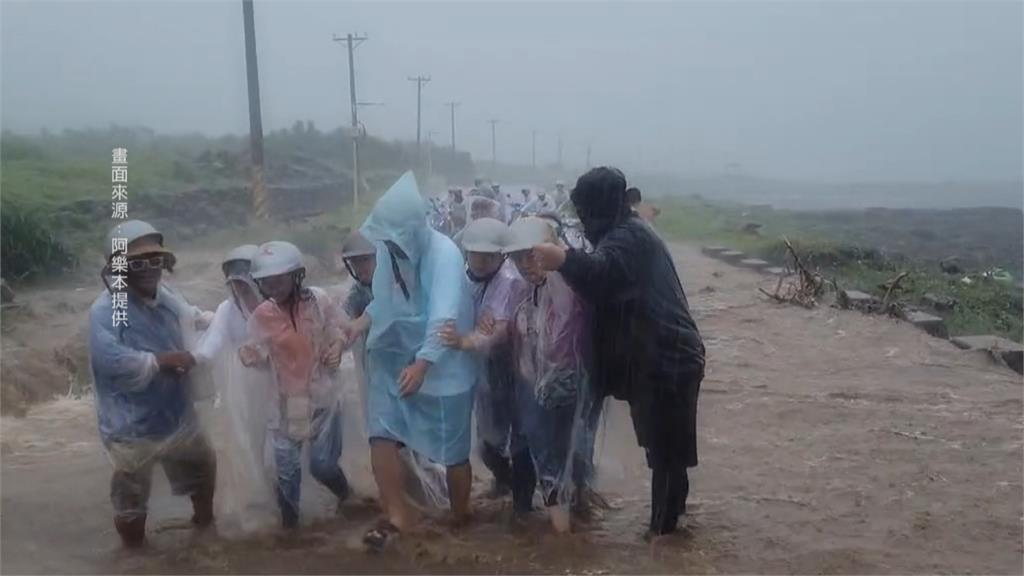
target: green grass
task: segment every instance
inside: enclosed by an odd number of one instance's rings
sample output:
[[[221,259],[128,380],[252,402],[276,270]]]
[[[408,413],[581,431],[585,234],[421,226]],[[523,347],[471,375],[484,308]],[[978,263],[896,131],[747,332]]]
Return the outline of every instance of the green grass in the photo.
[[[961,281],[962,275],[948,276],[939,271],[935,263],[883,254],[869,246],[852,244],[845,240],[845,231],[825,221],[815,222],[812,215],[803,214],[798,218],[792,213],[735,204],[707,202],[697,196],[662,201],[657,204],[662,210],[657,227],[672,240],[727,246],[778,264],[786,263],[786,249],[781,237],[789,238],[807,264],[820,270],[825,277],[834,278],[842,289],[855,289],[881,296],[886,292],[881,286],[905,270],[911,274],[901,282],[898,298],[911,305],[919,306],[925,294],[954,298],[959,305],[951,311],[931,312],[944,318],[952,335],[995,334],[1020,342],[1024,339],[1020,290],[1013,286],[972,276],[973,282],[967,285]],[[741,227],[752,220],[763,225],[758,236],[741,233]]]

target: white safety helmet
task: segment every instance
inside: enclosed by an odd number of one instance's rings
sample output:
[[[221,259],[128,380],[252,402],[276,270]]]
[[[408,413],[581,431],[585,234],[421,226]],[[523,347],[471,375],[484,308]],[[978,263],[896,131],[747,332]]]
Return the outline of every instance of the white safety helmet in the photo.
[[[556,188],[563,187],[564,189],[565,185],[564,181],[560,180],[556,180],[555,185]]]
[[[257,254],[253,257],[250,273],[253,279],[257,280],[273,276],[299,271],[305,269],[301,252],[294,244],[283,241],[270,241],[259,246]]]
[[[461,243],[464,250],[468,252],[485,253],[501,253],[509,239],[509,227],[499,220],[492,218],[480,218],[469,223],[463,231],[461,237]]]
[[[510,238],[503,251],[507,254],[528,250],[538,245],[555,240],[556,236],[554,228],[548,220],[536,217],[525,217],[517,220],[512,223],[509,230]]]
[[[176,258],[172,251],[163,246],[163,235],[149,223],[139,220],[129,220],[120,223],[113,227],[108,234],[104,250],[108,265],[114,255],[114,248],[113,244],[115,239],[123,239],[127,245],[123,255],[128,258],[145,254],[164,254],[165,262],[164,267],[171,271],[176,263]]]
[[[162,248],[163,244],[163,235],[150,224],[147,222],[139,220],[128,220],[115,225],[109,232],[105,248],[105,253],[108,259],[113,255],[113,241],[115,238],[124,239],[129,246],[138,240],[151,238]],[[142,252],[134,251],[137,254]],[[167,250],[157,250],[168,252]]]
[[[254,256],[259,252],[259,247],[252,244],[247,244],[232,249],[225,257],[222,262],[222,270],[225,276],[229,280],[237,279],[240,280],[245,280],[249,279],[249,274]]]

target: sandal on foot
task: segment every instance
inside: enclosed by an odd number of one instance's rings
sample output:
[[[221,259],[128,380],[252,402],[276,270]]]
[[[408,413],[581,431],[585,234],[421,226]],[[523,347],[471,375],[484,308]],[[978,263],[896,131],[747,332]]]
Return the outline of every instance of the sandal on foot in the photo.
[[[381,523],[376,527],[369,530],[363,537],[363,543],[369,552],[380,552],[383,550],[399,536],[400,532],[392,523],[386,521]]]

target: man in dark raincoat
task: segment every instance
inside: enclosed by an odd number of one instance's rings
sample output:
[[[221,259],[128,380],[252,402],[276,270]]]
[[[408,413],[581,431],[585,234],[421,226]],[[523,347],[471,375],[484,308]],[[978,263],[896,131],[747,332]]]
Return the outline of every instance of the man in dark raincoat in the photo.
[[[696,433],[697,396],[704,371],[704,347],[667,246],[645,222],[631,211],[626,192],[626,178],[617,168],[597,167],[579,178],[571,198],[593,249],[592,253],[545,244],[534,248],[534,255],[545,269],[558,270],[573,289],[594,308],[594,381],[598,394],[628,401],[638,442],[646,451],[648,464],[652,471],[652,511],[649,530],[656,535],[675,531],[679,514],[684,513],[689,486],[687,467],[697,466]]]

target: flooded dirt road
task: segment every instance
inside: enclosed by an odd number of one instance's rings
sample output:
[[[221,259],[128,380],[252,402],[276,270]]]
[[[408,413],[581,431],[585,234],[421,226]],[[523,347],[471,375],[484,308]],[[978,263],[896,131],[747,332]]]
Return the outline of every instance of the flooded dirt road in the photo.
[[[160,473],[153,487],[149,549],[132,554],[119,550],[107,497],[109,468],[98,441],[90,399],[60,400],[32,407],[24,418],[2,417],[2,573],[525,573],[1022,573],[1022,383],[1019,375],[896,321],[827,308],[807,310],[770,303],[756,293],[761,277],[707,259],[692,247],[674,246],[678,266],[707,343],[709,368],[701,393],[699,423],[701,466],[691,471],[691,508],[681,533],[649,544],[642,537],[649,501],[648,475],[623,405],[612,403],[599,437],[599,487],[615,508],[573,535],[552,536],[540,511],[525,525],[509,524],[504,503],[476,496],[477,522],[456,535],[439,522],[426,522],[422,534],[404,538],[388,553],[372,557],[361,550],[360,537],[377,516],[366,445],[356,417],[347,414],[343,463],[358,494],[337,513],[316,489],[305,490],[307,525],[296,538],[268,535],[235,538],[225,519],[217,531],[197,533],[187,526],[188,501],[172,497]],[[204,271],[192,285],[185,265],[176,276],[185,293],[208,306],[218,297],[216,275]],[[84,311],[73,309],[60,318],[44,319],[67,326],[85,322]],[[486,488],[487,471],[476,465],[476,493]],[[75,333],[57,329],[51,337],[56,348]],[[6,330],[4,363],[17,359],[18,349],[8,349]]]

